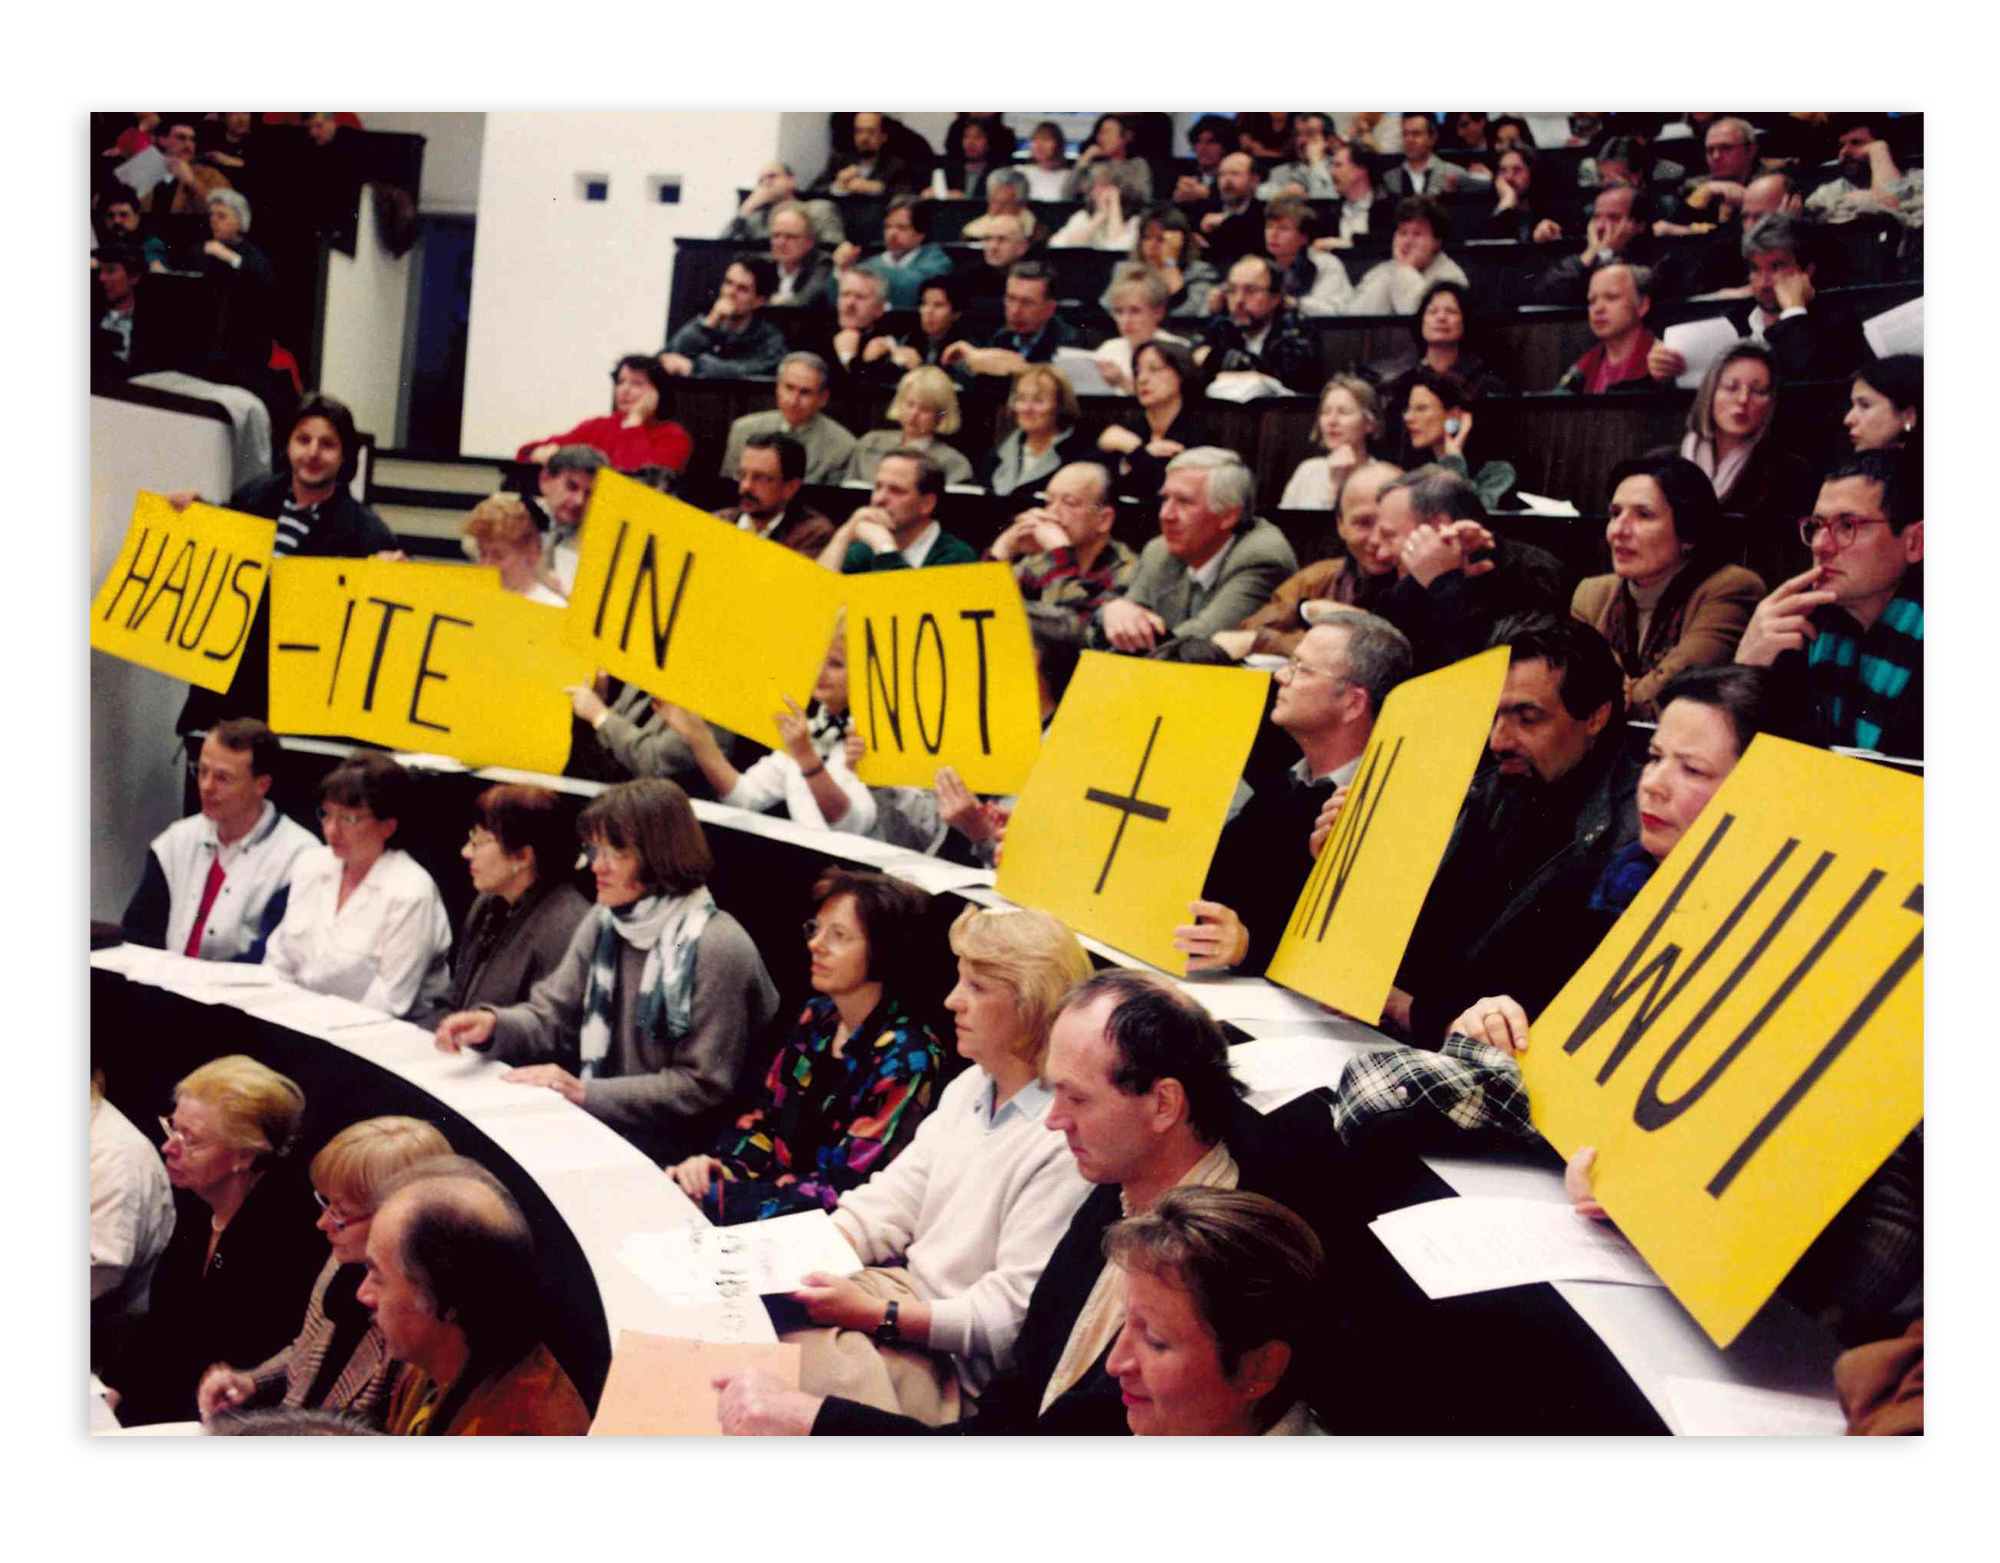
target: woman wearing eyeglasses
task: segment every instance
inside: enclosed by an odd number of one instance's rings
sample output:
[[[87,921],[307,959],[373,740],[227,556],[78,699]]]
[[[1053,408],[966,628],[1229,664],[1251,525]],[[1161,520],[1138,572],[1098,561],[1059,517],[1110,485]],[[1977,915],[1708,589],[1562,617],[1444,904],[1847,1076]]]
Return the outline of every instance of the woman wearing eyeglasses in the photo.
[[[219,1360],[260,1361],[291,1337],[325,1255],[312,1231],[315,1211],[308,1189],[286,1161],[296,1139],[306,1102],[296,1083],[244,1055],[228,1055],[198,1068],[175,1084],[170,1117],[160,1118],[167,1176],[175,1191],[175,1230],[153,1273],[149,1312],[112,1347],[94,1350],[102,1379],[120,1395],[117,1412],[125,1426],[188,1419],[195,1411],[197,1386],[206,1367]]]
[[[1810,512],[1818,489],[1816,474],[1773,433],[1778,404],[1770,353],[1761,341],[1746,339],[1729,348],[1708,367],[1690,410],[1680,453],[1705,473],[1725,515],[1738,519],[1732,555],[1766,582],[1778,582],[1807,568],[1810,554],[1797,539],[1796,518]]]
[[[372,1216],[392,1176],[426,1159],[452,1154],[450,1144],[435,1126],[414,1118],[386,1116],[356,1122],[333,1137],[312,1160],[309,1174],[320,1213],[316,1223],[332,1250],[315,1282],[298,1336],[248,1371],[217,1361],[202,1376],[196,1396],[201,1417],[271,1406],[341,1412],[380,1426],[395,1368],[379,1329],[357,1296]]]
[[[432,1031],[445,1016],[482,1004],[505,1005],[523,1001],[533,986],[559,965],[579,922],[588,914],[589,904],[564,876],[577,851],[575,829],[561,815],[557,793],[542,787],[498,784],[483,791],[474,802],[475,819],[462,849],[477,896],[452,951],[450,987],[439,1005],[411,1018]]]
[[[295,867],[284,918],[268,941],[263,964],[299,986],[355,1001],[395,1017],[440,1001],[447,988],[451,929],[440,895],[430,875],[407,854],[389,845],[412,798],[409,773],[383,753],[364,752],[353,754],[322,779],[319,815],[326,846],[302,852]]]
[[[931,1107],[942,1065],[942,1050],[932,1031],[905,1008],[930,896],[882,874],[831,868],[812,888],[818,912],[805,926],[813,995],[769,1069],[759,1101],[718,1138],[714,1154],[694,1154],[670,1169],[678,1185],[718,1223],[730,1224],[810,1209],[833,1210],[841,1196],[895,1158]]]

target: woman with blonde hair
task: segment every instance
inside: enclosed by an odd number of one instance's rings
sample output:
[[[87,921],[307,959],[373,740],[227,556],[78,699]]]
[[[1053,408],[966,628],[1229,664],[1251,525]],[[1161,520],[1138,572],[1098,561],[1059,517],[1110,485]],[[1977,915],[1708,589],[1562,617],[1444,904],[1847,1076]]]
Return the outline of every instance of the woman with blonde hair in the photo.
[[[887,411],[887,419],[895,428],[870,431],[856,443],[842,481],[872,486],[882,458],[900,449],[920,449],[944,469],[947,484],[970,484],[973,480],[973,466],[967,457],[940,437],[957,434],[963,424],[957,393],[949,375],[937,367],[928,365],[912,369],[903,375]]]
[[[1002,497],[1018,490],[1032,491],[1071,459],[1066,447],[1080,415],[1080,405],[1068,377],[1060,370],[1045,364],[1030,364],[1015,374],[1007,406],[1014,427],[982,460],[975,480]]]
[[[165,1138],[162,1154],[176,1197],[175,1231],[154,1272],[150,1312],[100,1368],[101,1378],[119,1393],[118,1415],[125,1425],[187,1419],[195,1409],[196,1389],[205,1367],[218,1360],[261,1361],[291,1338],[324,1255],[313,1232],[315,1209],[309,1190],[287,1163],[304,1114],[305,1098],[295,1082],[242,1054],[217,1058],[188,1074],[175,1085],[170,1116],[158,1119]]]
[[[1382,406],[1375,387],[1356,374],[1340,373],[1331,378],[1322,389],[1311,442],[1324,453],[1305,457],[1291,475],[1280,501],[1280,509],[1334,509],[1337,494],[1350,472],[1372,460],[1371,446],[1383,428]]]
[[[959,1420],[1011,1350],[1040,1271],[1088,1192],[1062,1137],[1045,1126],[1053,1097],[1040,1078],[1052,1025],[1064,993],[1091,973],[1090,961],[1075,935],[1059,920],[1038,910],[967,908],[950,929],[959,980],[945,1001],[956,1022],[956,1051],[971,1064],[948,1085],[900,1158],[839,1200],[832,1220],[868,1268],[850,1280],[815,1272],[795,1298],[821,1328],[789,1335],[805,1347],[800,1388],[814,1394],[837,1394],[937,1426]]]
[[[477,564],[498,570],[503,588],[533,601],[560,608],[568,601],[544,569],[543,539],[524,501],[515,495],[500,493],[485,498],[467,514],[461,530]]]
[[[332,1250],[313,1288],[299,1333],[289,1344],[246,1371],[218,1361],[204,1373],[197,1391],[198,1410],[205,1420],[222,1411],[239,1412],[262,1406],[343,1412],[380,1425],[395,1365],[368,1309],[357,1300],[368,1233],[382,1193],[393,1175],[430,1158],[452,1154],[450,1144],[434,1125],[410,1117],[384,1116],[356,1122],[333,1137],[312,1160],[309,1175],[321,1210],[316,1224]]]

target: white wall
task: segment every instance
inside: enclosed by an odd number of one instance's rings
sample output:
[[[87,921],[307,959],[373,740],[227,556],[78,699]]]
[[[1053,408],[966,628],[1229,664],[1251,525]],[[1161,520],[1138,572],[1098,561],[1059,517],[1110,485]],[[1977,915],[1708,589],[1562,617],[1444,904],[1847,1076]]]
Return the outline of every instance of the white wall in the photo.
[[[426,142],[419,206],[424,213],[471,213],[476,209],[486,114],[474,112],[367,112],[363,118],[368,129],[422,135]]]
[[[804,118],[770,113],[492,113],[485,117],[460,451],[467,455],[509,455],[522,443],[609,410],[608,368],[619,354],[662,347],[675,236],[718,235],[734,211],[738,186],[748,183],[759,164],[779,154],[781,118]],[[655,200],[649,179],[669,173],[682,177],[681,201],[671,206]],[[588,203],[578,191],[579,174],[609,176],[608,200]],[[810,154],[805,127],[794,133]]]
[[[386,448],[401,444],[398,416],[404,349],[415,249],[398,258],[390,255],[378,241],[371,192],[363,191],[354,257],[329,248],[319,384],[352,407],[359,430],[374,434],[379,445]],[[282,440],[282,431],[274,431],[274,440]]]

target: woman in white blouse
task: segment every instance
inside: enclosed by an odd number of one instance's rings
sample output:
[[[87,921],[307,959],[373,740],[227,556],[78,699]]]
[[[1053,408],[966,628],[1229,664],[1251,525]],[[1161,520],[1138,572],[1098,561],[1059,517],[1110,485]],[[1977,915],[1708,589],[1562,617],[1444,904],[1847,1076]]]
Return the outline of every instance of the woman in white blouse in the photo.
[[[383,753],[362,751],[351,756],[323,778],[319,814],[326,845],[302,852],[294,868],[285,916],[267,944],[264,964],[298,986],[352,1000],[396,1017],[444,996],[452,929],[437,888],[428,873],[404,852],[389,845],[412,794],[409,773]]]
[[[786,1335],[803,1346],[800,1387],[811,1394],[837,1394],[939,1426],[959,1420],[1010,1354],[1040,1272],[1088,1192],[1062,1137],[1045,1126],[1052,1098],[1041,1077],[1050,1028],[1063,994],[1092,970],[1076,935],[1050,914],[1014,908],[966,909],[950,930],[960,978],[945,1003],[956,1019],[956,1051],[972,1064],[949,1084],[905,1151],[860,1187],[843,1194],[832,1220],[868,1268],[852,1279],[814,1272],[795,1296],[819,1327]]]

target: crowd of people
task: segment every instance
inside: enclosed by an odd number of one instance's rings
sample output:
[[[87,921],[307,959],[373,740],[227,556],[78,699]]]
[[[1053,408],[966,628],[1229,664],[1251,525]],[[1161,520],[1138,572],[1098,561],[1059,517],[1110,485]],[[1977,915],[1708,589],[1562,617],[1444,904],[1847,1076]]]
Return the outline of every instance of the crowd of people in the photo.
[[[1058,127],[962,114],[936,152],[886,114],[838,116],[833,158],[810,184],[779,163],[760,170],[727,235],[742,244],[708,313],[611,367],[612,412],[520,447],[533,479],[466,517],[466,549],[516,593],[564,603],[596,474],[615,469],[674,493],[699,469],[735,485],[724,521],[843,573],[1002,561],[1027,602],[1046,723],[1084,651],[1271,669],[1271,697],[1199,900],[1160,913],[1193,972],[1260,973],[1339,814],[1385,699],[1407,680],[1494,646],[1510,661],[1484,757],[1399,969],[1380,1028],[1418,1062],[1477,1075],[1494,1105],[1518,1098],[1528,1022],[1582,964],[1760,732],[1910,761],[1923,758],[1922,357],[1874,357],[1852,315],[1815,295],[1824,225],[1866,219],[1921,225],[1921,177],[1881,116],[1571,116],[1583,185],[1553,188],[1521,119],[1487,114],[1201,116],[1178,163],[1150,115],[1104,114],[1072,162]],[[973,793],[947,768],[929,789],[863,783],[841,630],[804,709],[787,703],[769,746],[604,675],[573,689],[572,774],[608,784],[571,825],[552,790],[510,782],[479,795],[462,850],[477,899],[456,931],[432,876],[395,842],[414,805],[408,773],[384,753],[355,752],[320,782],[320,840],[275,807],[263,657],[183,711],[201,809],[153,841],[123,923],[125,938],[208,960],[242,961],[430,1028],[440,1049],[496,1057],[521,1088],[554,1090],[640,1147],[718,1224],[823,1209],[855,1252],[857,1275],[807,1278],[799,1388],[750,1372],[720,1386],[726,1432],[1302,1433],[1359,1425],[1333,1394],[1332,1323],[1355,1235],[1246,1105],[1208,1012],[1156,974],[1093,970],[1075,934],[1045,911],[967,909],[941,946],[923,893],[876,873],[830,868],[802,910],[811,993],[795,1008],[728,902],[690,795],[985,866],[1003,850],[1012,800]],[[160,1160],[102,1095],[93,1095],[93,1360],[138,1421],[319,1410],[389,1433],[577,1432],[588,1415],[533,1316],[492,1299],[534,1293],[534,1238],[507,1190],[412,1119],[351,1123],[294,1176],[300,1089],[247,1057],[222,1057],[179,1082]],[[1603,496],[1603,571],[1584,575],[1510,528],[1514,468],[1472,442],[1479,398],[1506,388],[1477,352],[1472,292],[1445,248],[1468,193],[1493,202],[1481,235],[1551,250],[1538,290],[1586,306],[1594,345],[1560,386],[1585,397],[1670,386],[1689,366],[1645,326],[1656,298],[1735,288],[1735,342],[1704,368],[1678,445],[1624,451]],[[1800,1262],[1795,1287],[1851,1346],[1921,1332],[1921,1130]],[[283,421],[279,471],[217,501],[277,520],[284,555],[394,555],[394,535],[347,491],[358,435],[336,397],[309,396]],[[1039,244],[1129,254],[1102,301],[1115,326],[1092,356],[1131,410],[1088,440],[1059,350],[1082,346]],[[1318,397],[1311,456],[1276,473],[1210,437],[1206,397],[1258,376]],[[776,406],[738,420],[718,463],[670,416],[677,377],[769,377]],[[1304,317],[1344,313],[1408,315],[1410,352],[1324,377]],[[927,238],[931,198],[986,200],[981,254],[968,271]],[[1371,1155],[1389,1087],[1357,1079],[1336,1104],[1334,1154]],[[1845,419],[1794,443],[1775,412],[1798,383],[1843,383]],[[853,434],[825,411],[845,381],[894,386],[890,429]],[[1004,385],[1010,429],[990,450],[959,449],[965,394]],[[991,543],[952,530],[955,486],[1018,500]],[[1309,562],[1257,502],[1283,484],[1282,509],[1327,515]],[[806,491],[846,481],[868,499],[836,523]],[[97,1241],[99,1121],[118,1240]],[[847,242],[857,202],[883,210],[879,251]],[[1475,1127],[1532,1142],[1527,1115],[1494,1108]],[[1123,504],[1143,507],[1141,547],[1114,536]],[[1568,1169],[1578,1207],[1590,1212],[1588,1152]],[[1052,235],[1030,203],[1081,203]],[[1375,239],[1390,249],[1363,272],[1341,260]],[[779,309],[821,317],[806,335],[772,323]]]

